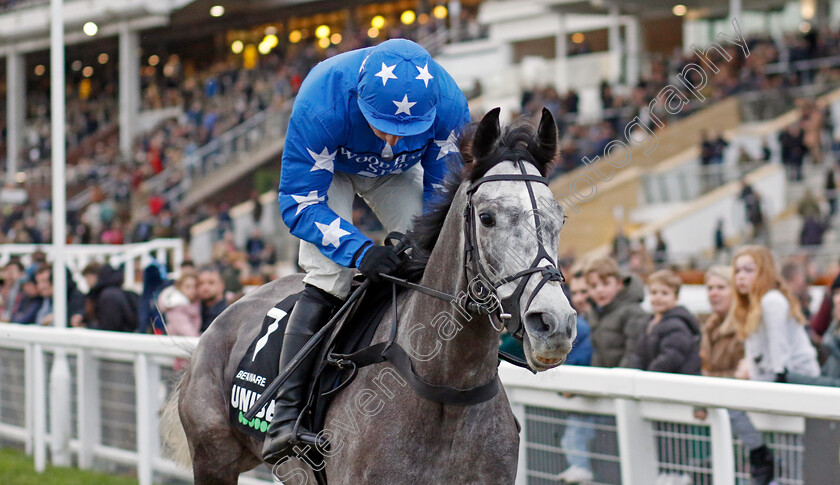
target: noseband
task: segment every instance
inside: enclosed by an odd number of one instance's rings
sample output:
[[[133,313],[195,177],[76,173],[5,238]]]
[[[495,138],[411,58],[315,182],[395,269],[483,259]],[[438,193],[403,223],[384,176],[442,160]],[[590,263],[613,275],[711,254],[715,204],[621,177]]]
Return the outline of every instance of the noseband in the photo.
[[[472,183],[467,192],[468,196],[467,205],[464,212],[465,236],[464,263],[468,281],[471,276],[476,283],[468,285],[470,298],[477,301],[486,301],[489,296],[497,301],[499,305],[498,316],[509,333],[522,341],[524,328],[521,318],[520,300],[531,275],[539,273],[543,276],[529,298],[525,306],[526,313],[537,294],[548,281],[564,282],[565,278],[546,249],[540,221],[539,211],[532,186],[532,181],[548,186],[549,181],[545,177],[528,174],[524,163],[520,160],[517,164],[522,174],[492,175],[483,177]],[[479,261],[477,241],[477,226],[473,195],[482,184],[496,181],[525,181],[531,203],[535,224],[538,250],[535,258],[529,267],[512,275],[500,278],[495,272],[491,275]],[[519,280],[514,292],[506,298],[499,298],[498,290],[501,286]],[[549,265],[539,266],[543,260],[548,260]],[[484,283],[491,284],[489,289]]]

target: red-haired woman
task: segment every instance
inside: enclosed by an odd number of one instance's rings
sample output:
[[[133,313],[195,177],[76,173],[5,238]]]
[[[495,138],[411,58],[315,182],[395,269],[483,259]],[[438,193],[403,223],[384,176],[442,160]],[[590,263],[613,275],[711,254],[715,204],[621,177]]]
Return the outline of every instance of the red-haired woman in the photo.
[[[751,245],[738,250],[733,259],[734,285],[735,289],[732,316],[738,337],[745,342],[745,355],[749,378],[755,380],[786,382],[786,373],[791,373],[814,377],[820,373],[815,350],[811,344],[804,326],[806,322],[797,299],[778,275],[772,254],[766,247]]]

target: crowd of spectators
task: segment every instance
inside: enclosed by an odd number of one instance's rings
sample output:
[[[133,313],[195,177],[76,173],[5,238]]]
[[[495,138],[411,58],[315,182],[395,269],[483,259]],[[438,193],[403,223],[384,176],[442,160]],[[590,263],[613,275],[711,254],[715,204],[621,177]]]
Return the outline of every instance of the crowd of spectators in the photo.
[[[621,267],[615,257],[607,256],[576,262],[569,260],[563,262],[565,274],[569,275],[567,290],[569,300],[578,313],[578,334],[566,364],[632,368],[658,372],[840,387],[840,274],[828,287],[819,312],[810,316],[806,279],[801,261],[787,261],[778,272],[771,250],[759,245],[748,245],[737,248],[728,265],[712,266],[698,282],[706,286],[711,314],[694,314],[679,303],[679,294],[685,278],[697,279],[691,272],[678,272],[666,267],[649,273]],[[568,467],[557,478],[565,483],[587,483],[593,480],[593,471],[588,458],[598,416],[587,416],[570,419],[561,441]],[[743,411],[729,410],[733,431],[748,449],[752,484],[769,485],[774,477],[774,456]],[[524,357],[521,346],[508,335],[502,337],[502,348]],[[707,419],[707,409],[696,408],[693,415],[700,421]],[[650,313],[641,307],[647,293]],[[689,432],[703,433],[699,428]]]
[[[579,123],[579,94],[573,89],[561,94],[554,87],[537,87],[523,91],[521,103],[521,115],[533,115],[546,106],[557,119],[561,138],[562,160],[554,176],[581,166],[583,157],[591,158],[602,153],[606,144],[624,133],[624,129],[636,116],[651,129],[656,129],[648,111],[651,100],[668,84],[678,85],[676,77],[686,65],[697,61],[695,54],[675,50],[671,56],[651,56],[649,73],[635,86],[625,93],[603,81],[600,88],[601,119],[594,122]],[[716,51],[710,51],[711,60],[721,71],[708,77],[708,82],[701,91],[704,102],[690,102],[676,115],[669,114],[658,105],[653,113],[667,125],[669,120],[687,116],[717,100],[736,94],[795,88],[805,85],[835,82],[840,78],[840,65],[783,70],[767,69],[769,65],[780,66],[782,62],[795,62],[834,56],[840,51],[840,32],[826,29],[812,31],[807,34],[787,34],[781,40],[765,36],[752,36],[746,40],[751,54],[746,59],[739,47],[724,46],[731,59],[727,61]],[[721,148],[717,142],[719,134],[709,134],[709,151],[704,154],[712,164],[720,160]],[[818,126],[819,120],[811,118],[809,122]]]

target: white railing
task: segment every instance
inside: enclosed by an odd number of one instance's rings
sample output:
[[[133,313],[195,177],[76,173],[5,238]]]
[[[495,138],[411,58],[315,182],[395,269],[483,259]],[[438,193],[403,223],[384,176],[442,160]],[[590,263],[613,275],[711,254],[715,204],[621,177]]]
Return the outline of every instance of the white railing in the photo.
[[[87,285],[81,273],[85,266],[91,262],[107,263],[115,268],[123,266],[125,286],[136,290],[142,283],[142,271],[154,259],[176,272],[184,261],[184,244],[182,239],[157,239],[148,242],[119,245],[67,245],[65,253],[66,264],[80,290],[87,291]],[[20,257],[25,266],[29,264],[33,253],[40,251],[45,253],[48,261],[52,260],[52,246],[48,244],[0,244],[0,268],[13,257]]]
[[[840,389],[663,374],[624,369],[585,368],[565,366],[536,376],[504,363],[499,370],[515,415],[523,426],[517,484],[555,482],[557,473],[566,466],[565,455],[576,451],[564,447],[561,437],[570,418],[593,429],[596,437],[587,453],[592,461],[596,484],[651,485],[661,472],[689,474],[696,484],[731,485],[748,477],[743,446],[733,439],[726,409],[748,410],[756,427],[763,431],[776,455],[778,484],[804,484],[802,463],[807,461],[803,444],[807,418],[840,421]],[[157,429],[158,412],[172,386],[174,358],[188,354],[198,340],[193,338],[140,335],[78,329],[53,329],[0,323],[0,440],[20,443],[35,457],[36,467],[43,470],[48,443],[52,442],[48,413],[50,396],[47,390],[50,358],[58,349],[67,352],[75,385],[62,409],[70,409],[73,423],[68,446],[82,468],[92,468],[94,461],[136,467],[140,485],[151,485],[154,475],[191,479],[190,471],[178,468],[162,454]],[[245,484],[267,483],[270,478],[262,468],[260,479],[253,472],[239,481]],[[694,406],[708,407],[708,418],[702,422],[692,416]],[[827,483],[809,474],[809,483]],[[574,393],[575,397],[561,397],[564,392]]]
[[[515,414],[523,427],[520,452],[520,468],[516,484],[532,483],[539,480],[556,481],[556,475],[566,466],[565,453],[586,454],[592,461],[595,483],[621,483],[625,485],[652,485],[660,473],[687,474],[694,484],[732,485],[749,478],[744,446],[733,439],[727,408],[748,411],[756,428],[765,433],[765,440],[776,455],[777,484],[804,484],[802,438],[806,430],[806,417],[840,422],[840,389],[655,373],[626,369],[608,369],[565,366],[535,376],[512,366],[502,365],[500,374]],[[565,448],[561,438],[570,417],[579,425],[593,429],[597,436],[588,452]],[[703,422],[693,417],[694,406],[707,407],[709,416]],[[816,470],[807,470],[809,483],[829,483],[832,479],[813,475]],[[560,393],[574,393],[575,397],[565,398]]]

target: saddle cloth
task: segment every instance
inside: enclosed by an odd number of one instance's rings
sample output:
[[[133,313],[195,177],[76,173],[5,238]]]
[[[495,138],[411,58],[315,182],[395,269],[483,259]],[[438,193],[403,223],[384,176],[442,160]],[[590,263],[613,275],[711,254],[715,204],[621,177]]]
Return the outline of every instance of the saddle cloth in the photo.
[[[263,440],[274,413],[274,403],[272,399],[251,421],[245,420],[244,415],[279,374],[279,358],[286,326],[292,310],[298,299],[298,295],[291,295],[280,302],[267,312],[258,335],[251,344],[237,367],[230,390],[230,423],[236,429],[259,440]],[[341,385],[346,385],[350,372],[331,365],[323,365],[328,353],[349,354],[368,347],[392,297],[391,285],[371,285],[364,296],[342,317],[333,335],[328,337],[319,352],[319,359],[313,367],[313,374],[310,378],[310,395],[307,409],[312,411],[304,414],[302,424],[315,433],[322,430],[330,401],[333,396],[329,393]],[[361,284],[361,279],[356,279],[353,286]]]

